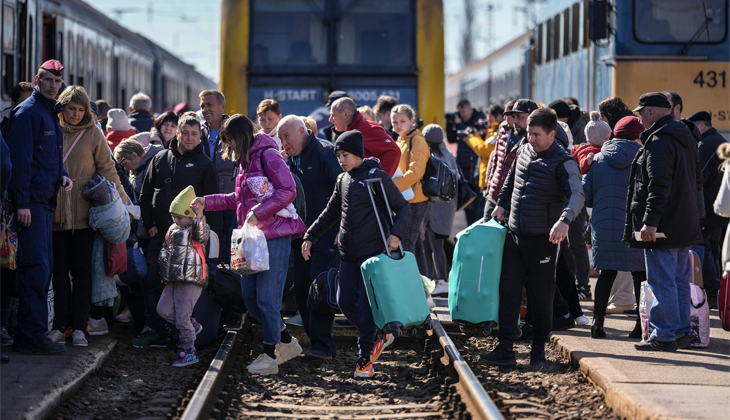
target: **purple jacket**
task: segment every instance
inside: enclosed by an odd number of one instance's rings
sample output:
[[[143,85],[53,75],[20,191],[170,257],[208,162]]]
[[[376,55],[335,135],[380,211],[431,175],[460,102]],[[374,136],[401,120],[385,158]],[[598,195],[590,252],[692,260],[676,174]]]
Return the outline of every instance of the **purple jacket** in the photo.
[[[257,227],[263,231],[267,240],[292,235],[292,238],[298,238],[306,231],[306,227],[301,218],[294,219],[277,216],[276,213],[294,201],[296,194],[296,185],[284,160],[277,150],[277,144],[272,138],[264,134],[258,134],[249,152],[249,162],[241,159],[234,192],[229,194],[217,194],[205,196],[207,211],[237,210],[237,214],[239,229],[245,222],[246,216],[252,209],[259,221]],[[246,179],[253,176],[265,176],[269,179],[275,190],[274,194],[261,203],[257,202],[254,192],[248,188]],[[261,167],[261,156],[263,152],[265,169]]]

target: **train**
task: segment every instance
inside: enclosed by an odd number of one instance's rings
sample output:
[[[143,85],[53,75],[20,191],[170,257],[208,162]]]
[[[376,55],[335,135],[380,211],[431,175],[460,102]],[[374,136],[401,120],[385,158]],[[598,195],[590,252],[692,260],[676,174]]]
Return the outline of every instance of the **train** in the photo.
[[[155,113],[172,108],[178,103],[187,102],[193,106],[199,102],[198,93],[204,90],[217,88],[217,84],[152,41],[127,29],[80,0],[1,0],[1,17],[2,59],[0,63],[0,110],[10,105],[10,93],[12,86],[22,81],[32,82],[40,65],[48,59],[57,59],[65,66],[63,80],[68,85],[83,85],[93,100],[104,99],[113,107],[127,109],[129,100],[135,92],[144,92],[151,96]]]
[[[446,109],[455,110],[459,99],[468,98],[477,108],[502,103],[525,96],[546,104],[558,98],[575,97],[582,108],[595,110],[602,99],[611,96],[620,96],[629,107],[637,106],[640,95],[646,92],[672,90],[678,92],[683,99],[684,116],[703,109],[713,114],[713,127],[730,134],[730,42],[728,38],[729,0],[548,0],[540,5],[539,19],[535,27],[519,35],[482,59],[464,67],[446,78]]]
[[[329,92],[343,89],[359,106],[374,105],[379,95],[387,94],[395,97],[399,102],[413,105],[426,123],[444,123],[444,51],[443,4],[441,0],[322,0],[300,1],[246,0],[222,0],[221,53],[220,89],[227,97],[227,109],[256,119],[256,108],[260,101],[267,98],[277,99],[284,114],[312,115],[319,122],[328,125],[329,110],[325,105]]]

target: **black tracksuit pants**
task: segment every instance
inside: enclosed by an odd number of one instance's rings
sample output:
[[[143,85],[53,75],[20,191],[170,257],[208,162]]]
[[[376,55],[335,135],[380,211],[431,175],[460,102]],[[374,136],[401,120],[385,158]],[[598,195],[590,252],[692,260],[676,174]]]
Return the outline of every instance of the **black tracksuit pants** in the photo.
[[[533,321],[533,344],[543,345],[549,337],[552,326],[553,300],[556,285],[555,280],[556,263],[558,255],[558,246],[549,242],[549,235],[523,236],[508,232],[505,242],[500,283],[499,334],[500,346],[512,349],[516,336],[523,287],[526,287]]]

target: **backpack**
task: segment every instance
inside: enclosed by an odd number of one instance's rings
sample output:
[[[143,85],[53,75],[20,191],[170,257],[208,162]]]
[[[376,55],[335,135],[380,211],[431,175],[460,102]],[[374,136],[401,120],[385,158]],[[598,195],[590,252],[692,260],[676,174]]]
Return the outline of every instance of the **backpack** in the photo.
[[[457,192],[457,187],[456,174],[443,159],[437,157],[431,154],[426,166],[426,170],[421,180],[422,188],[422,193],[432,201],[449,201],[455,197]],[[409,142],[409,152],[412,153],[412,138]]]
[[[303,221],[307,221],[306,206],[306,199],[304,189],[301,181],[299,177],[293,172],[289,171],[295,183],[296,187],[296,196],[293,203],[298,215]],[[264,151],[268,149],[273,149],[273,147],[264,148],[260,154],[260,163],[262,168],[268,179],[268,174],[266,174],[266,170],[263,159]]]
[[[323,314],[337,314],[341,312],[337,303],[337,295],[339,274],[337,268],[331,268],[330,270],[320,273],[311,284],[307,301],[307,305],[309,309],[315,312]]]

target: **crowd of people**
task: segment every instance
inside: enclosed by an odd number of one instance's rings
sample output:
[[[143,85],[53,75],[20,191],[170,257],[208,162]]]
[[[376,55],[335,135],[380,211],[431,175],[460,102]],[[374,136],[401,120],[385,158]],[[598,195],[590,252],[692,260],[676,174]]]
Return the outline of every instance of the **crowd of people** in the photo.
[[[232,233],[248,224],[263,231],[269,255],[270,269],[240,276],[241,294],[249,315],[262,324],[264,350],[247,368],[251,374],[277,374],[279,365],[297,356],[313,361],[338,357],[332,333],[334,314],[314,312],[307,304],[310,287],[317,276],[335,267],[339,270],[337,306],[358,331],[359,358],[353,375],[371,378],[375,362],[394,337],[377,333],[360,269],[361,262],[385,250],[364,179],[380,178],[395,220],[386,226],[386,247],[414,253],[420,274],[436,282],[432,297],[448,294],[449,260],[445,243],[452,234],[458,199],[434,202],[423,192],[422,183],[430,157],[435,156],[481,195],[464,209],[468,224],[495,220],[508,226],[500,283],[499,346],[479,361],[493,365],[515,365],[514,340],[532,339],[531,364],[545,362],[544,345],[551,331],[591,324],[592,338],[606,338],[605,314],[636,311],[641,281],[647,280],[657,300],[651,310],[652,336],[635,344],[638,350],[674,350],[688,347],[689,317],[690,247],[702,257],[705,286],[712,306],[716,302],[721,272],[721,245],[730,209],[714,200],[722,193],[724,163],[730,148],[713,127],[711,115],[701,110],[682,120],[682,99],[675,91],[642,95],[634,112],[619,98],[606,98],[593,113],[582,110],[574,98],[559,99],[546,106],[527,98],[490,106],[484,114],[463,99],[443,126],[425,125],[412,106],[382,95],[373,108],[360,106],[342,90],[329,94],[330,126],[320,130],[310,116],[285,115],[277,100],[267,99],[258,104],[256,122],[241,114],[226,115],[226,97],[217,89],[200,92],[200,112],[189,111],[186,103],[156,115],[149,95],[134,94],[126,111],[103,100],[91,101],[82,85],[63,86],[63,64],[53,59],[42,64],[33,84],[24,82],[14,87],[10,113],[3,111],[1,125],[4,210],[14,209],[17,222],[17,269],[3,272],[3,284],[12,283],[17,299],[2,295],[2,345],[26,354],[59,354],[69,339],[74,346],[87,346],[91,336],[106,334],[112,321],[132,321],[140,333],[131,340],[134,347],[175,347],[172,366],[186,366],[198,362],[195,341],[205,323],[192,317],[197,300],[222,267],[230,266]],[[107,271],[107,248],[140,249],[147,272],[136,282],[125,282]],[[280,313],[290,261],[293,265],[294,296],[311,348],[305,352],[288,330]],[[592,324],[579,303],[593,298],[589,282],[591,267],[600,272],[595,289]],[[528,314],[517,332],[523,289],[527,290]],[[113,311],[117,291],[122,295],[124,311]],[[53,319],[49,321],[48,291],[53,286]],[[16,310],[17,327],[11,329],[9,319]],[[629,337],[641,338],[638,322]],[[618,301],[627,288],[635,297]],[[296,207],[297,191],[306,198]]]

